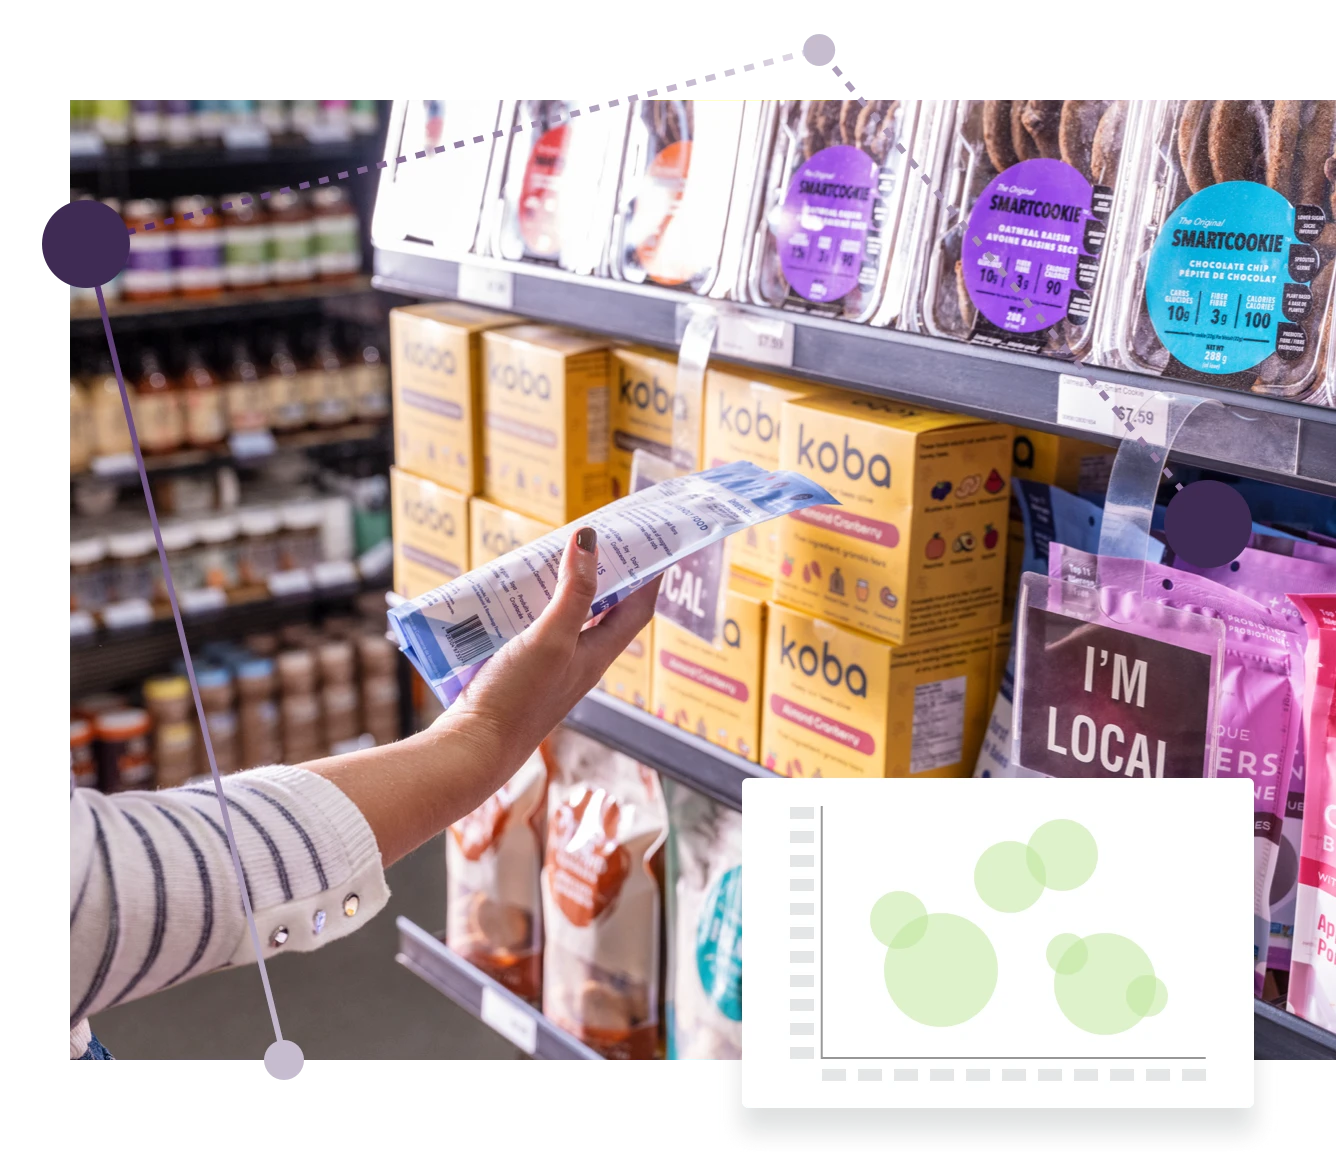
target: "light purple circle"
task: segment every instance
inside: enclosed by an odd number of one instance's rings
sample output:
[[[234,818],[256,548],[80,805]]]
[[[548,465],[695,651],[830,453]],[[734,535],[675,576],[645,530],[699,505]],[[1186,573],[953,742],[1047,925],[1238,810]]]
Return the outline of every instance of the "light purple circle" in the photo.
[[[1042,158],[1023,161],[1005,170],[988,183],[974,203],[962,243],[962,268],[969,297],[984,318],[1007,333],[1032,333],[1042,331],[1064,320],[1073,304],[1073,322],[1084,322],[1104,232],[1103,223],[1092,212],[1092,186],[1076,169],[1062,161]]]
[[[267,1049],[264,1058],[264,1064],[270,1075],[277,1079],[288,1080],[297,1076],[304,1064],[304,1056],[300,1047],[290,1040],[275,1040]]]
[[[878,167],[868,154],[853,146],[837,145],[819,151],[796,168],[773,228],[781,266],[789,285],[803,298],[820,304],[840,300],[858,285],[878,185]]]

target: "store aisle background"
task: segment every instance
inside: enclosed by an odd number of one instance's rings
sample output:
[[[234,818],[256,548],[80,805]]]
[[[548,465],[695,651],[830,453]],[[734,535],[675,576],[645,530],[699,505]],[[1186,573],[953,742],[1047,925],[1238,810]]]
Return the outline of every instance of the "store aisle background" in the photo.
[[[517,1059],[517,1049],[395,961],[397,946],[396,916],[404,915],[422,925],[443,925],[445,894],[443,841],[438,837],[392,867],[387,875],[392,894],[389,905],[355,934],[315,952],[276,957],[267,965],[283,1035],[300,1045],[307,1059]],[[260,1059],[274,1037],[257,968],[248,967],[213,973],[168,990],[106,1011],[90,1021],[96,1035],[117,1059]]]

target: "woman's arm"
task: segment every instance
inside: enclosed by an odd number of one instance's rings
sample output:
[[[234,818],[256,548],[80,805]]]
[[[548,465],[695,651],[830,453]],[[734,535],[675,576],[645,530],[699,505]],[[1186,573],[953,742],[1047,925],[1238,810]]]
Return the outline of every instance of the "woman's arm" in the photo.
[[[646,587],[586,629],[585,622],[596,589],[594,536],[588,528],[567,546],[556,595],[537,622],[489,661],[452,708],[430,729],[394,744],[293,767],[275,766],[225,777],[222,787],[264,956],[314,949],[359,927],[389,900],[383,869],[475,808],[507,780],[651,618],[657,587]],[[98,1011],[223,966],[251,962],[254,956],[214,787],[209,785],[107,796],[76,788],[71,796],[71,1020],[73,1057],[81,1020]]]

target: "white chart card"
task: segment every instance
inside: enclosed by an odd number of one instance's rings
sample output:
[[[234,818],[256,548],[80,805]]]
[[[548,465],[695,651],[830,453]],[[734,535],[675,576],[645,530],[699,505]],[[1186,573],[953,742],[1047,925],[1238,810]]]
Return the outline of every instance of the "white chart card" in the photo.
[[[747,974],[743,1028],[743,1104],[756,1108],[942,1107],[1250,1107],[1253,1101],[1252,789],[1243,779],[1194,780],[746,780],[743,791]]]

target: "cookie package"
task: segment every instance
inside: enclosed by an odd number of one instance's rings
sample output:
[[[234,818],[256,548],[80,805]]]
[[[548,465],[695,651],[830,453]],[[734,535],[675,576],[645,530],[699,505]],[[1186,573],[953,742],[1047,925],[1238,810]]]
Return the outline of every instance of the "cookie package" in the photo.
[[[548,796],[547,841],[541,880],[546,940],[543,967],[543,1013],[607,1059],[653,1059],[660,1055],[660,997],[662,847],[667,833],[667,813],[658,777],[651,770],[577,733],[559,728],[546,743],[553,778]]]

